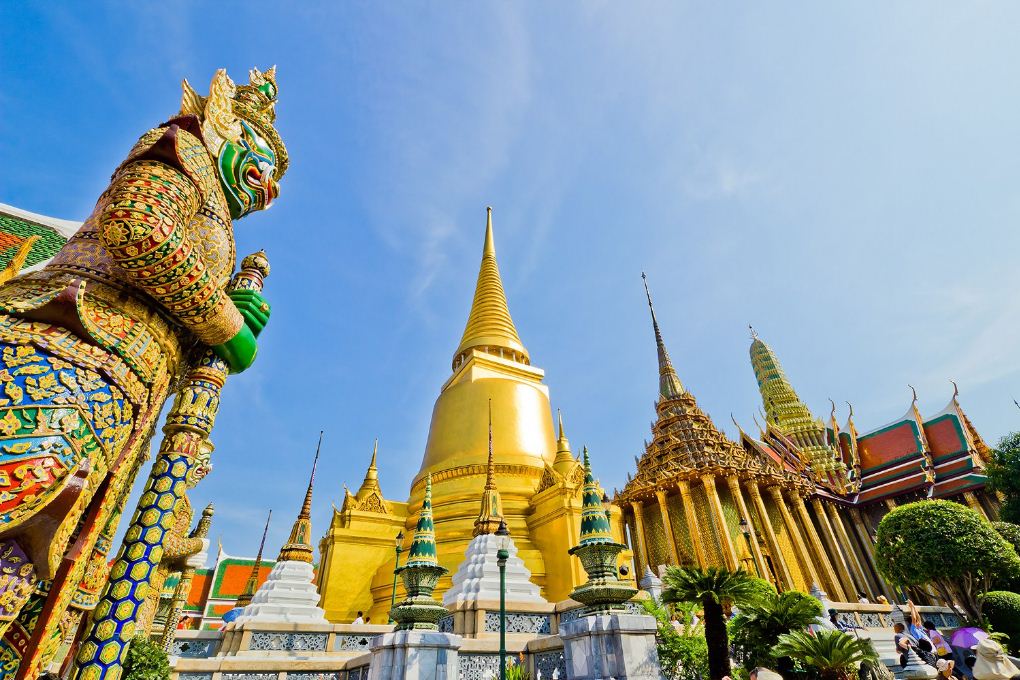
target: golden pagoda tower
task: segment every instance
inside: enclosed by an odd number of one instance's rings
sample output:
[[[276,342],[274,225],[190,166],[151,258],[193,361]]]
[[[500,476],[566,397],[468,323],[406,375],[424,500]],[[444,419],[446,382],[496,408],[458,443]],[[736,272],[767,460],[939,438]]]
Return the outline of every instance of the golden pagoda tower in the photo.
[[[546,600],[564,600],[586,577],[579,563],[567,554],[580,527],[584,467],[574,458],[561,428],[559,439],[554,431],[548,388],[543,382],[544,372],[533,365],[511,317],[496,258],[491,212],[488,208],[481,262],[467,324],[452,357],[452,373],[442,386],[434,408],[424,455],[406,505],[378,498],[379,503],[367,509],[357,495],[347,494],[321,544],[323,556],[320,583],[323,605],[331,621],[351,620],[358,610],[384,621],[392,595],[395,555],[393,539],[402,530],[406,552],[422,502],[426,477],[431,474],[433,507],[439,564],[451,572],[438,581],[438,597],[448,588],[476,528],[479,493],[498,483],[500,512],[509,527],[520,555]],[[616,515],[613,527],[619,535],[622,525]],[[621,563],[629,559],[629,552],[620,556]]]
[[[821,419],[816,418],[801,400],[786,376],[780,363],[772,349],[751,329],[752,342],[749,350],[753,370],[758,384],[767,418],[767,427],[777,430],[792,440],[803,455],[816,480],[829,482],[838,491],[845,492],[848,485],[847,471],[839,454],[828,438],[825,425]]]

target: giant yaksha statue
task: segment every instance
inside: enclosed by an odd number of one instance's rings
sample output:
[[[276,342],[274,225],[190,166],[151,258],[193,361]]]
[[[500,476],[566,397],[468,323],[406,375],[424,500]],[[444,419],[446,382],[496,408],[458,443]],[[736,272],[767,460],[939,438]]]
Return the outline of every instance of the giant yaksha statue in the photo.
[[[27,677],[18,659],[68,626],[76,607],[87,610],[104,587],[106,554],[124,501],[146,452],[160,413],[172,390],[183,384],[210,348],[234,372],[244,371],[256,357],[257,337],[269,319],[269,306],[255,288],[226,291],[236,263],[233,220],[271,205],[287,165],[287,151],[274,127],[277,92],[275,69],[251,71],[249,84],[236,86],[222,69],[213,76],[208,97],[199,96],[185,80],[181,113],[143,135],[117,169],[90,217],[44,269],[16,277],[0,287],[0,635],[0,677]],[[202,475],[205,465],[188,465],[189,476]]]

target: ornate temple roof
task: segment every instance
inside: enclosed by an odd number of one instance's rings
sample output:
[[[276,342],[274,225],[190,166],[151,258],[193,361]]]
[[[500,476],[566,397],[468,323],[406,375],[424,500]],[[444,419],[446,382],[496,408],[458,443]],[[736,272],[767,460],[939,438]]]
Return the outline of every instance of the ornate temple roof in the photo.
[[[11,206],[0,203],[0,270],[4,270],[18,255],[24,255],[24,260],[20,265],[26,270],[37,269],[45,264],[81,226],[81,222],[59,219],[33,213]],[[31,237],[35,237],[35,241],[28,242]],[[22,247],[27,250],[22,253]]]
[[[492,209],[487,207],[487,220],[482,258],[471,309],[461,341],[454,355],[454,369],[465,352],[474,348],[511,358],[525,364],[530,362],[528,353],[521,341],[510,314],[496,259],[492,226]]]
[[[764,481],[792,486],[807,486],[806,480],[782,466],[778,454],[774,459],[760,447],[742,447],[725,436],[699,407],[694,396],[682,386],[666,350],[645,281],[645,286],[651,313],[659,362],[659,398],[656,404],[657,418],[652,425],[652,442],[646,442],[645,452],[637,462],[637,471],[617,496],[618,503],[652,496],[671,481],[696,478],[704,474],[726,474],[735,473],[757,477]]]

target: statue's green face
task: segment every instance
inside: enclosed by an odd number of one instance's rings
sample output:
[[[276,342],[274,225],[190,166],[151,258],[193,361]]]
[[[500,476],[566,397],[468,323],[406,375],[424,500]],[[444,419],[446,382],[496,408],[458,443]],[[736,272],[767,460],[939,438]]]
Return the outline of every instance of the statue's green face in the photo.
[[[227,200],[231,216],[236,219],[252,212],[268,208],[279,193],[279,186],[275,180],[276,162],[275,154],[267,142],[250,126],[241,119],[242,134],[238,142],[226,141],[221,148],[217,160],[217,168],[220,182]]]

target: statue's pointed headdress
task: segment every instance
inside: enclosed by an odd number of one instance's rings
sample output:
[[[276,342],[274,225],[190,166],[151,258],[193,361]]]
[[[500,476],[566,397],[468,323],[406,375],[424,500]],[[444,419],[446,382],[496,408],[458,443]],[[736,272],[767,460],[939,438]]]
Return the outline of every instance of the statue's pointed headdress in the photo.
[[[263,72],[254,67],[249,73],[249,81],[247,85],[236,86],[224,69],[218,69],[212,78],[208,97],[200,96],[186,79],[182,82],[183,93],[180,113],[197,116],[202,122],[202,128],[206,143],[215,152],[224,141],[237,141],[241,134],[240,120],[247,122],[272,148],[276,156],[276,180],[283,176],[289,164],[288,152],[275,128],[275,106],[278,94],[276,79],[276,66]]]

